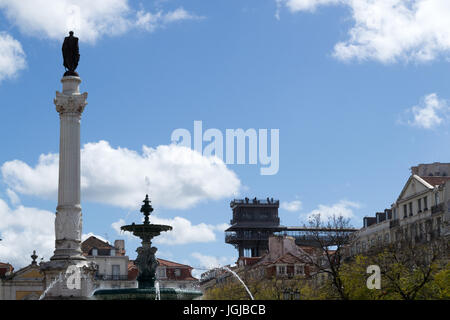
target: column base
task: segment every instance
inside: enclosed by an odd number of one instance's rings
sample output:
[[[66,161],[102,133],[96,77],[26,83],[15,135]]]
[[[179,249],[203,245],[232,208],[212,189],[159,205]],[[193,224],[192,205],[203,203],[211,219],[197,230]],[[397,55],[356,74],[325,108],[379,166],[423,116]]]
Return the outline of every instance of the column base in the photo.
[[[44,262],[40,264],[40,269],[44,276],[44,284],[45,290],[40,299],[47,300],[64,300],[68,299],[73,300],[80,300],[89,299],[94,290],[94,275],[98,268],[94,264],[86,262],[69,261],[54,261]]]
[[[79,261],[85,261],[87,258],[82,255],[81,246],[81,242],[72,240],[55,240],[55,246],[54,255],[49,259],[52,261],[56,261],[63,260],[70,261],[74,260]]]

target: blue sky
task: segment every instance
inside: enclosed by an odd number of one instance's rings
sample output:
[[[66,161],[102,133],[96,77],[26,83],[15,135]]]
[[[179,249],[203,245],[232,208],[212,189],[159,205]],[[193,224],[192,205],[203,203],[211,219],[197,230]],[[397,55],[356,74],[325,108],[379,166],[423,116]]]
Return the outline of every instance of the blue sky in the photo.
[[[94,6],[88,1],[63,0],[52,10],[53,1],[0,1],[0,121],[1,149],[0,216],[4,222],[0,227],[0,261],[10,261],[19,267],[27,263],[34,248],[48,260],[52,252],[53,214],[56,207],[55,179],[59,141],[59,121],[53,102],[56,90],[61,90],[60,78],[63,74],[61,44],[67,31],[67,7],[81,5],[78,27],[73,29],[80,38],[81,58],[78,71],[82,79],[81,90],[90,93],[81,124],[81,142],[91,146],[82,165],[91,168],[84,173],[88,186],[82,189],[83,233],[92,233],[110,240],[125,238],[128,253],[133,259],[139,242],[126,235],[118,235],[112,224],[139,222],[139,201],[150,191],[158,221],[178,222],[178,233],[156,244],[160,257],[204,268],[214,263],[231,263],[238,255],[233,247],[224,243],[223,227],[232,218],[229,203],[233,198],[273,197],[285,203],[279,212],[283,225],[301,225],[310,212],[342,213],[350,217],[354,226],[361,227],[363,216],[383,210],[395,201],[409,175],[409,167],[421,163],[449,161],[448,123],[450,28],[446,28],[450,6],[443,0],[383,1],[373,4],[366,0],[313,0],[153,1],[101,0]],[[277,175],[263,176],[258,165],[212,165],[211,159],[190,158],[193,154],[169,147],[173,130],[183,128],[193,132],[194,120],[202,120],[204,129],[280,129],[280,166]],[[96,156],[104,159],[114,170],[101,172]],[[153,156],[147,159],[143,147],[153,148]],[[183,188],[173,192],[180,179]],[[38,165],[42,154],[49,156]]]

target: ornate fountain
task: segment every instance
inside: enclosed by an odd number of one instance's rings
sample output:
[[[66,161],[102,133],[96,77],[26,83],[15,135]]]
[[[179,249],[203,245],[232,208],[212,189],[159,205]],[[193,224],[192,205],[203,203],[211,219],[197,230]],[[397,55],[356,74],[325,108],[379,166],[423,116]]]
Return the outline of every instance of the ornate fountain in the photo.
[[[191,300],[202,296],[201,291],[189,290],[184,290],[172,288],[162,288],[157,290],[155,286],[156,276],[156,270],[158,266],[158,262],[155,256],[157,248],[152,246],[152,239],[158,236],[163,232],[172,230],[172,227],[167,225],[159,225],[150,223],[149,217],[153,210],[147,194],[140,211],[144,214],[145,218],[143,224],[137,224],[133,223],[130,225],[122,226],[120,230],[131,232],[142,240],[142,246],[135,251],[138,253],[135,263],[139,271],[137,279],[138,283],[138,288],[124,289],[101,289],[94,292],[93,297],[100,300],[154,300],[158,297],[162,300]]]

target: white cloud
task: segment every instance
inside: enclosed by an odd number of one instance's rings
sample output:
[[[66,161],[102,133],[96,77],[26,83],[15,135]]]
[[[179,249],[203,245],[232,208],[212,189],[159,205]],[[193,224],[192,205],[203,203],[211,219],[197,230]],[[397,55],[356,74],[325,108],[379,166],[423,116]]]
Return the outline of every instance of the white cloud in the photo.
[[[230,225],[226,223],[222,223],[224,224],[220,224],[215,226],[215,230],[218,231],[223,232],[230,227]]]
[[[117,221],[112,223],[111,226],[116,232],[119,236],[120,235],[122,234],[121,227],[122,226],[126,225],[126,223],[124,219],[120,219]]]
[[[112,148],[107,141],[86,144],[81,151],[81,179],[82,201],[90,201],[128,208],[135,208],[140,205],[145,194],[149,193],[154,206],[181,209],[189,208],[201,201],[211,199],[215,200],[236,195],[240,187],[240,182],[235,173],[227,168],[223,161],[215,157],[205,157],[195,151],[185,147],[173,145],[161,145],[155,149],[143,146],[142,154],[125,148]],[[3,164],[1,168],[4,181],[13,191],[23,194],[36,196],[48,199],[57,199],[58,169],[58,154],[48,154],[39,156],[39,162],[34,168],[19,160],[10,161]]]
[[[4,10],[8,19],[24,33],[44,38],[48,38],[61,40],[69,30],[75,31],[76,35],[80,37],[80,41],[94,42],[100,37],[106,35],[111,36],[120,35],[134,28],[144,28],[151,32],[155,28],[146,28],[147,25],[142,23],[142,16],[148,15],[143,11],[135,11],[129,4],[128,0],[45,0],[0,0],[0,9]],[[153,21],[155,26],[182,20],[191,19],[195,16],[189,13],[182,8],[164,13],[160,11],[155,14],[147,14],[156,17]]]
[[[203,243],[216,241],[216,236],[215,231],[222,231],[229,226],[225,224],[213,225],[202,223],[194,225],[188,220],[181,217],[177,217],[170,219],[161,218],[157,216],[151,216],[150,221],[154,224],[169,225],[173,228],[171,231],[163,232],[154,241],[157,243],[169,245],[181,245],[193,243]],[[112,228],[119,234],[124,234],[131,237],[131,233],[121,231],[120,227],[127,224],[124,219],[120,219],[120,220],[112,224]]]
[[[341,4],[350,8],[354,24],[349,31],[349,38],[345,41],[339,42],[335,45],[334,54],[338,59],[347,60],[375,60],[385,63],[396,62],[400,60],[421,62],[435,59],[440,55],[449,56],[450,48],[450,1],[446,0],[325,0],[277,0],[278,6],[285,5],[291,12],[306,11],[312,11],[321,5]]]
[[[20,204],[20,199],[16,193],[10,189],[7,189],[7,196],[9,197],[10,201],[10,203],[14,206]]]
[[[55,215],[51,212],[34,208],[19,206],[13,209],[9,207],[5,201],[0,198],[0,238],[3,238],[0,242],[0,262],[8,262],[12,264],[16,270],[30,264],[32,260],[30,256],[35,249],[39,259],[44,257],[47,262],[53,254],[55,241],[54,228]]]
[[[173,11],[165,13],[161,11],[154,13],[143,11],[142,10],[137,12],[137,17],[136,26],[140,28],[144,29],[148,31],[153,31],[159,27],[163,27],[171,23],[186,20],[198,20],[203,18],[190,13],[184,9],[180,7]]]
[[[228,257],[219,257],[206,255],[196,252],[195,252],[191,254],[191,255],[198,260],[200,265],[198,266],[201,268],[210,269],[227,265],[234,263],[234,258]]]
[[[320,204],[317,209],[314,210],[307,214],[306,215],[308,218],[319,213],[321,217],[325,222],[326,220],[334,215],[338,216],[342,216],[345,218],[353,218],[354,216],[353,209],[359,209],[361,204],[345,200],[342,200],[337,203],[330,206],[328,205],[324,205]]]
[[[179,245],[191,243],[203,243],[216,241],[216,236],[215,234],[216,226],[202,223],[194,225],[187,219],[180,217],[176,217],[172,219],[165,219],[153,216],[150,222],[157,224],[169,225],[173,227],[172,231],[162,233],[159,237],[155,239],[156,243],[171,245]]]
[[[293,200],[295,201],[287,202],[281,202],[280,207],[285,210],[291,212],[295,212],[301,210],[302,206],[302,202],[298,200]]]
[[[286,7],[288,7],[290,11],[294,12],[301,11],[314,11],[318,6],[323,5],[336,4],[340,2],[342,0],[284,0]]]
[[[439,99],[436,93],[432,93],[425,96],[422,101],[420,105],[414,106],[406,111],[406,115],[410,118],[412,115],[412,120],[408,118],[407,122],[409,125],[425,129],[432,129],[442,124],[448,117],[449,112],[450,108],[445,100]],[[403,123],[406,122],[402,120],[399,122]]]
[[[15,39],[10,35],[4,32],[0,32],[0,82],[5,79],[15,77],[19,71],[25,69],[26,65],[26,61],[25,54],[21,45],[20,42]]]

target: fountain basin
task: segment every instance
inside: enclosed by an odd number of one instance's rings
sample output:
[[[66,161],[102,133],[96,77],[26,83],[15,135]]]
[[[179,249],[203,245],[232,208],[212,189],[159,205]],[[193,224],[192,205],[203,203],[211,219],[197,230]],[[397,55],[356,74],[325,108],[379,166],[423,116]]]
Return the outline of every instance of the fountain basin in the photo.
[[[127,289],[99,289],[94,292],[93,297],[96,300],[156,300],[157,294],[156,288],[143,289],[133,288]],[[160,300],[193,300],[202,296],[202,292],[193,290],[186,290],[170,288],[159,288]]]
[[[146,237],[151,238],[153,238],[160,235],[161,232],[173,230],[171,226],[164,225],[148,224],[136,224],[132,223],[134,224],[123,226],[122,225],[121,230],[131,232],[136,236],[142,238]]]

